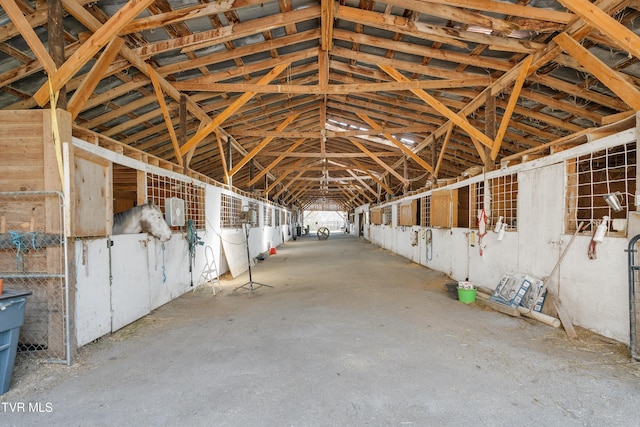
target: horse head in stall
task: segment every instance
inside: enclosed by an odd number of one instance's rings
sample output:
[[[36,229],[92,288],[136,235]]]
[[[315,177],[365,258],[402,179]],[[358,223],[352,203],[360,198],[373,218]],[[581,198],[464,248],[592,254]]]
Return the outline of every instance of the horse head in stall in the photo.
[[[114,235],[119,234],[132,234],[146,232],[157,238],[162,242],[168,241],[171,237],[171,229],[167,224],[160,208],[152,203],[146,203],[116,214],[113,219],[113,227],[112,232]]]

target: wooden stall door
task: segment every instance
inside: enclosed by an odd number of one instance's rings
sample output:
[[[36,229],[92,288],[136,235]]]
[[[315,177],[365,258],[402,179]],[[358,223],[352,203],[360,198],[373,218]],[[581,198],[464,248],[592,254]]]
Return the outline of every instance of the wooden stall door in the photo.
[[[111,249],[111,272],[112,276],[111,295],[111,308],[112,312],[111,329],[115,331],[148,314],[151,309],[149,285],[148,251],[147,246],[148,242],[146,234],[126,234],[113,236],[113,245]]]
[[[77,149],[74,158],[74,191],[73,201],[74,205],[72,223],[76,230],[72,230],[72,234],[77,237],[104,236],[111,234],[113,211],[112,207],[111,162]]]
[[[563,186],[557,184],[564,181],[564,164],[557,164],[533,170],[520,172],[518,176],[519,189],[518,194],[518,231],[520,243],[518,247],[519,271],[523,271],[538,277],[546,277],[552,269],[558,258],[560,250],[556,244],[561,240],[564,202]]]
[[[458,192],[457,188],[452,190],[446,190],[434,191],[431,196],[430,212],[431,226],[436,227],[449,228],[458,226]]]

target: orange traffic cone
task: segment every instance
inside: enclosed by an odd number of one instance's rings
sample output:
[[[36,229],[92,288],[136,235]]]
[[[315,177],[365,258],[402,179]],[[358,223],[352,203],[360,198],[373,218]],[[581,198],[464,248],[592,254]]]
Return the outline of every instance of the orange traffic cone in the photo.
[[[276,249],[275,247],[271,247],[269,252],[271,256],[272,255],[275,255],[276,253]]]

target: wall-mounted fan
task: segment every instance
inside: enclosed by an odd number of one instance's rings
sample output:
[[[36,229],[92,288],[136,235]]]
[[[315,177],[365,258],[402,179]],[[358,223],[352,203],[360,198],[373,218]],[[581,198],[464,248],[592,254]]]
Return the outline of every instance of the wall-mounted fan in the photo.
[[[184,200],[176,197],[173,197],[165,199],[165,218],[167,223],[171,226],[185,226],[185,205]]]

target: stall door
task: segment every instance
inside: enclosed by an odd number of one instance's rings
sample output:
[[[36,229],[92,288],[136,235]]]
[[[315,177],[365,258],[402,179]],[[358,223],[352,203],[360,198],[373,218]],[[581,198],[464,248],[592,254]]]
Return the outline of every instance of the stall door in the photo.
[[[112,312],[111,327],[113,332],[150,313],[149,269],[148,264],[148,234],[140,234],[118,235],[112,237],[113,244],[111,248],[111,272],[112,276],[111,293],[111,307]]]
[[[108,239],[104,238],[96,239],[75,239],[75,262],[76,270],[75,315],[76,339],[79,347],[84,345],[102,336],[111,332],[111,308],[109,278],[109,256]]]
[[[564,182],[565,173],[563,164],[562,163],[518,173],[518,222],[517,227],[519,238],[519,266],[518,271],[527,273],[542,278],[549,274],[558,259],[561,248],[559,243],[563,229],[564,207],[564,186],[558,184]]]

